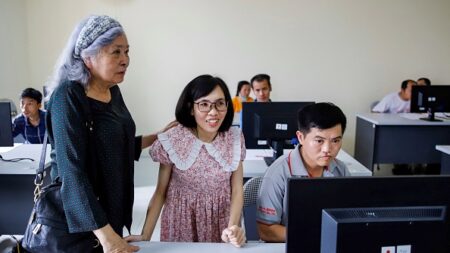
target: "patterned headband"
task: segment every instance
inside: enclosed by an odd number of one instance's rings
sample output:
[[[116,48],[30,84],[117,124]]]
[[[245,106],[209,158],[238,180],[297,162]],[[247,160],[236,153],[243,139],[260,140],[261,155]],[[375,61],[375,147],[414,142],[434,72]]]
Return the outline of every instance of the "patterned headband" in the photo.
[[[104,15],[100,16],[91,16],[83,27],[79,34],[75,45],[74,54],[75,57],[79,58],[82,50],[83,50],[90,46],[96,39],[107,31],[113,28],[117,27],[121,27],[120,23],[108,16]]]

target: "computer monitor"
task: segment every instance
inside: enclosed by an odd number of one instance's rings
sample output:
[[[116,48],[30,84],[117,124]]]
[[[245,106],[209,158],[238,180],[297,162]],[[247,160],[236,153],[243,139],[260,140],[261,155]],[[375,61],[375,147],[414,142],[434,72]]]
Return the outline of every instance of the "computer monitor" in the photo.
[[[441,221],[425,222],[417,222],[410,218],[405,223],[405,216],[399,215],[389,220],[377,216],[374,210],[371,223],[362,223],[362,229],[351,235],[340,238],[351,244],[352,251],[346,252],[381,252],[382,247],[395,247],[409,244],[412,248],[411,252],[450,252],[450,223],[449,219],[450,197],[450,176],[407,176],[385,177],[351,177],[329,178],[291,178],[287,184],[287,220],[286,253],[303,252],[321,252],[322,234],[331,232],[328,230],[322,231],[322,216],[324,210],[337,209],[369,209],[390,208],[403,209],[423,207],[433,208],[444,207],[444,215]],[[387,236],[383,235],[395,230],[398,234]],[[418,230],[421,235],[417,236]]]
[[[431,121],[442,121],[437,119],[436,120],[434,113],[437,112],[450,112],[450,85],[435,85],[431,86],[412,86],[412,91],[410,111],[414,113],[428,112],[428,117],[420,119],[424,120]]]
[[[11,106],[9,102],[0,102],[0,147],[11,146],[13,146],[12,127],[11,110]]]
[[[307,105],[315,103],[313,102],[250,102],[248,103],[243,103],[242,113],[242,119],[241,126],[245,140],[246,148],[249,149],[267,149],[272,148],[274,151],[274,157],[265,160],[269,166],[272,161],[283,154],[283,149],[288,148],[293,148],[291,140],[296,138],[296,131],[298,130],[297,121],[297,111]]]

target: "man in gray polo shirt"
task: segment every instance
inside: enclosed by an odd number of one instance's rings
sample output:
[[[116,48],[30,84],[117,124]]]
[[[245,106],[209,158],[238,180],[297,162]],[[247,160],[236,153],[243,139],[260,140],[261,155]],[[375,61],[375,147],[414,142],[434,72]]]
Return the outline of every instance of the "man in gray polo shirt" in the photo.
[[[346,165],[335,158],[341,148],[343,135],[346,125],[346,118],[342,111],[336,106],[330,103],[317,103],[306,106],[298,112],[298,130],[296,134],[300,144],[293,150],[277,159],[267,170],[261,185],[257,205],[257,212],[256,216],[259,235],[262,240],[269,242],[285,242],[287,218],[287,212],[286,185],[287,179],[293,176],[308,177],[322,177],[349,176],[350,174]]]

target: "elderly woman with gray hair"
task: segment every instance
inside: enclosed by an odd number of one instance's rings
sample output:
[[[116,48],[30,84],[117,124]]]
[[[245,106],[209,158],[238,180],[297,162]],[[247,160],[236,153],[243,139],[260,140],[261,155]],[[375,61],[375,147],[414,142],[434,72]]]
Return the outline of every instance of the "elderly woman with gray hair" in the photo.
[[[46,120],[50,142],[52,147],[52,180],[62,181],[61,194],[68,227],[70,233],[91,233],[93,240],[102,245],[92,251],[117,252],[135,252],[140,248],[128,244],[122,237],[124,227],[130,230],[132,220],[134,160],[138,159],[142,149],[149,146],[156,138],[155,134],[135,137],[136,127],[122,97],[121,92],[117,84],[123,82],[129,63],[129,47],[126,35],[120,23],[108,16],[90,16],[79,24],[73,32],[61,56],[49,85],[51,91]],[[86,124],[92,122],[93,129],[91,135]]]

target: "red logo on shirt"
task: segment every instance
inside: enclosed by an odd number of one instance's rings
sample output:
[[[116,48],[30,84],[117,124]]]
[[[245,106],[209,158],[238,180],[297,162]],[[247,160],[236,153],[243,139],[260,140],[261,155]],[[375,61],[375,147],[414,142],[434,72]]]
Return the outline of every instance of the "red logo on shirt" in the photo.
[[[270,215],[276,215],[276,210],[272,208],[263,207],[259,207],[258,210],[259,211],[265,214]]]

